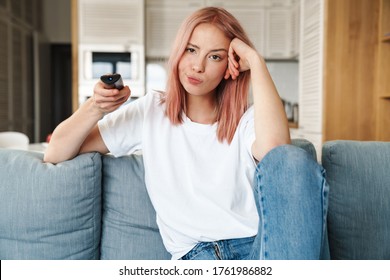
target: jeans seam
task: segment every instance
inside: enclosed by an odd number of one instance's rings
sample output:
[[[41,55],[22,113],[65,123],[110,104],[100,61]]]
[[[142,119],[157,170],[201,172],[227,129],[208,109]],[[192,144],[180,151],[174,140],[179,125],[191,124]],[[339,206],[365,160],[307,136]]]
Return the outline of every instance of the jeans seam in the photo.
[[[215,254],[218,260],[222,260],[222,257],[220,248],[217,242],[216,241],[213,245]]]
[[[321,171],[323,180],[322,183],[322,188],[321,192],[322,196],[322,213],[323,217],[322,234],[322,239],[320,255],[322,252],[324,246],[326,234],[325,235],[327,228],[327,221],[328,205],[328,201],[329,187],[326,180],[326,171],[323,167]]]
[[[261,237],[260,248],[260,260],[262,255],[265,260],[267,255],[266,248],[267,239],[266,234],[266,228],[267,222],[265,216],[264,205],[264,201],[265,199],[262,192],[263,186],[259,184],[257,192],[257,196],[259,207],[259,212],[261,225],[261,233],[260,239]],[[259,171],[257,174],[257,179],[259,183],[261,180],[261,176]]]

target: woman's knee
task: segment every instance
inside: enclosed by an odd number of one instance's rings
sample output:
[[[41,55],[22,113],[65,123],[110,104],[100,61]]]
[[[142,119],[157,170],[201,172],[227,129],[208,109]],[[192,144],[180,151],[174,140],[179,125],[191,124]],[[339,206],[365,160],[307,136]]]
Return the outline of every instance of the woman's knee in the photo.
[[[292,145],[283,145],[274,148],[267,153],[263,159],[259,164],[258,167],[270,166],[272,168],[278,167],[291,168],[298,168],[305,167],[312,164],[317,165],[315,160],[311,154],[303,149],[299,147]]]
[[[279,187],[284,190],[287,188],[298,188],[298,190],[303,191],[304,186],[311,187],[314,185],[321,186],[324,179],[324,171],[321,165],[317,163],[313,156],[301,148],[291,145],[282,145],[284,146],[279,146],[271,150],[258,165],[256,171],[256,176],[257,184],[266,185],[271,185],[273,189]]]

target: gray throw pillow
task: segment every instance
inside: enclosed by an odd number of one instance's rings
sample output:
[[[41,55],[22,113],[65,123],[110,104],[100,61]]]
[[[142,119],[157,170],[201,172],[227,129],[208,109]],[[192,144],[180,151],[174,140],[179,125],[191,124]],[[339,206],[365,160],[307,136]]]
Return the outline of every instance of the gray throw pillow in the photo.
[[[72,160],[55,165],[42,162],[42,154],[26,151],[8,150],[0,149],[0,259],[98,259],[101,228],[101,155],[94,153],[81,155]]]

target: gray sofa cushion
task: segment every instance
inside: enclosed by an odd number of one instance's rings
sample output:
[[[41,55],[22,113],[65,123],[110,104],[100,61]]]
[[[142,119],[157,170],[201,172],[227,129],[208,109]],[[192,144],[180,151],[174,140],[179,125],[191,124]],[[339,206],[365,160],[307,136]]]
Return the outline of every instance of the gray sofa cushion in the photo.
[[[313,144],[309,141],[305,139],[301,139],[297,138],[298,139],[292,139],[292,143],[291,144],[295,146],[299,147],[303,149],[307,152],[316,160],[317,158],[317,154]]]
[[[339,141],[326,142],[323,147],[322,158],[322,163],[327,173],[328,182],[330,186],[329,199],[329,211],[328,220],[330,251],[332,259],[390,259],[390,178],[389,174],[390,168],[390,143],[378,142]]]
[[[42,163],[42,154],[24,151],[8,150],[0,149],[0,191],[2,195],[0,205],[0,259],[98,259],[101,222],[101,160],[100,155],[95,153],[82,155],[73,160],[55,165]]]
[[[156,223],[156,214],[148,196],[144,182],[144,169],[142,156],[136,155],[124,156],[126,157],[115,158],[111,156],[103,156],[103,218],[101,248],[101,259],[170,259],[170,255],[164,248]]]

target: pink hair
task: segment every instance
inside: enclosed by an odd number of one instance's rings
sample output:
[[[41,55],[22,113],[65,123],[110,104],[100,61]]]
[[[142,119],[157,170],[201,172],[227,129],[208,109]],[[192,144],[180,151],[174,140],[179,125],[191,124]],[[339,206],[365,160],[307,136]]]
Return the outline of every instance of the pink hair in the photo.
[[[206,7],[195,12],[185,20],[179,29],[171,51],[171,55],[168,64],[168,78],[167,82],[166,93],[162,101],[166,103],[166,114],[172,123],[177,125],[183,123],[182,115],[185,108],[185,103],[186,93],[179,80],[178,65],[193,31],[200,23],[210,23],[217,27],[230,39],[238,38],[252,47],[253,46],[237,19],[223,8],[210,7]],[[227,80],[223,79],[216,89],[216,93],[218,104],[218,112],[217,119],[218,123],[217,134],[218,139],[222,142],[225,140],[231,143],[237,127],[242,116],[248,107],[248,99],[250,76],[249,70],[241,73],[236,80],[229,79]]]

